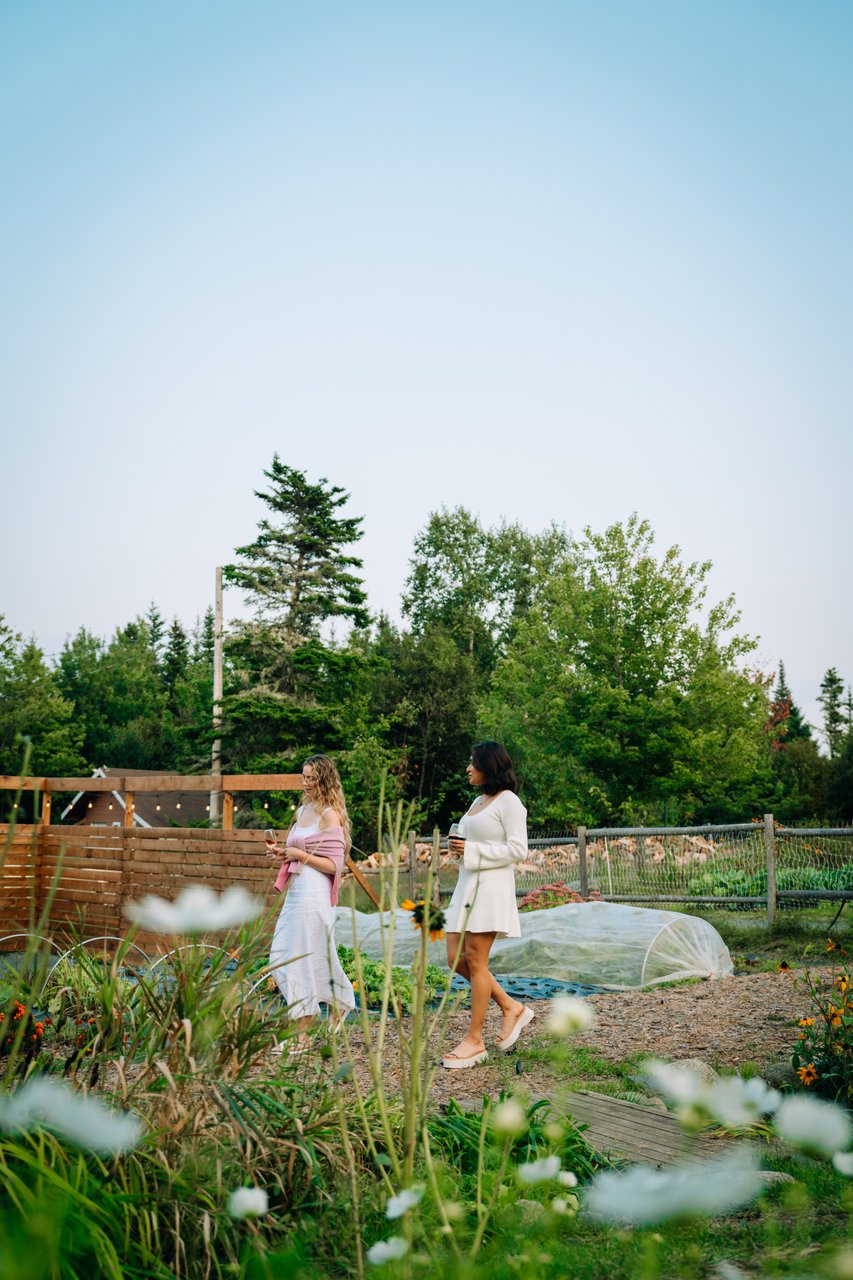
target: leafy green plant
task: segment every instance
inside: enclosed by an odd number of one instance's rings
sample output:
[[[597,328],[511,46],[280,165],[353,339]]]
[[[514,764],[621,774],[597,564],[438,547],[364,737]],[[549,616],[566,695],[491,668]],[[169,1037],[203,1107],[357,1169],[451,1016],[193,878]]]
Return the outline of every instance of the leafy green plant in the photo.
[[[692,896],[747,897],[767,896],[767,873],[764,869],[751,873],[743,870],[718,867],[704,872],[690,879],[687,886],[687,893]],[[841,867],[783,867],[777,870],[777,889],[785,891],[806,890],[839,890],[853,884],[853,865],[848,864]],[[779,906],[787,905],[783,899]]]
[[[809,999],[809,1013],[799,1020],[799,1029],[792,1056],[792,1062],[802,1084],[813,1092],[853,1107],[853,996],[847,953],[829,940],[830,953],[838,962],[834,972],[828,975],[806,969],[796,981],[805,986]]]
[[[354,949],[339,945],[337,951],[344,971],[351,980],[358,995],[371,1008],[376,1009],[380,1007],[386,982],[387,968],[383,960],[374,961],[362,956],[357,965]],[[416,979],[413,969],[392,965],[390,979],[393,1006],[407,1014],[411,1013],[414,1006],[415,996],[414,984]],[[427,964],[423,975],[425,999],[430,1003],[440,996],[449,986],[450,976],[448,971],[435,964]]]
[[[596,1155],[583,1137],[584,1126],[576,1126],[566,1119],[556,1119],[551,1105],[546,1099],[527,1104],[524,1110],[524,1122],[508,1153],[513,1163],[518,1164],[534,1160],[544,1154],[553,1153],[559,1155],[562,1167],[575,1173],[579,1182],[586,1182],[598,1168],[605,1166],[610,1162]],[[500,1146],[489,1127],[496,1107],[492,1100],[484,1097],[481,1109],[475,1112],[464,1108],[454,1098],[448,1102],[444,1114],[431,1117],[427,1123],[434,1154],[441,1156],[462,1173],[476,1173],[478,1162],[484,1161],[489,1168],[499,1163]],[[504,1103],[509,1096],[502,1092],[497,1105]],[[484,1143],[484,1131],[489,1137]]]

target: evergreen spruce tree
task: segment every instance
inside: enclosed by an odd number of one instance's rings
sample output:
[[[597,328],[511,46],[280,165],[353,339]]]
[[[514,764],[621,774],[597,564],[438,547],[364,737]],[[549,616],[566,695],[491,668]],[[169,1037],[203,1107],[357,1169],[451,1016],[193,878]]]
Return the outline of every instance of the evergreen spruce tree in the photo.
[[[844,683],[835,667],[828,669],[821,683],[818,701],[823,709],[824,735],[830,758],[835,758],[843,744],[845,725],[845,716],[842,700],[844,689]]]
[[[214,658],[215,634],[215,617],[213,607],[209,606],[201,620],[197,619],[192,638],[192,661],[207,666],[212,666]]]
[[[159,664],[165,629],[165,622],[155,602],[152,601],[145,618],[148,628],[148,637],[150,646]]]
[[[268,492],[256,491],[256,495],[269,509],[272,515],[261,520],[256,541],[235,550],[241,561],[223,568],[226,580],[243,589],[255,608],[257,619],[276,625],[290,643],[297,644],[317,635],[321,622],[342,617],[362,627],[369,622],[362,582],[351,570],[361,568],[362,562],[343,551],[362,537],[363,517],[348,518],[335,515],[350,497],[340,486],[330,486],[325,478],[312,485],[304,473],[282,463],[276,453],[270,470],[264,472],[272,487]]]
[[[783,746],[797,739],[811,737],[811,729],[794,700],[787,682],[784,664],[780,658],[777,683],[773,693],[773,699],[771,715],[778,735],[778,745]]]
[[[289,771],[310,750],[339,750],[347,744],[340,718],[359,656],[322,638],[322,624],[344,618],[360,628],[369,624],[365,593],[357,573],[362,563],[348,551],[362,536],[363,518],[338,515],[350,495],[324,478],[314,484],[302,472],[286,465],[275,454],[270,470],[263,472],[271,487],[255,494],[270,511],[259,523],[256,541],[236,549],[239,560],[223,568],[226,581],[243,589],[256,614],[251,621],[234,624],[228,637],[224,744],[233,765],[248,771]]]
[[[189,642],[185,631],[179,620],[175,618],[169,627],[167,645],[163,656],[161,668],[161,680],[170,706],[174,708],[178,686],[187,679],[189,662]]]

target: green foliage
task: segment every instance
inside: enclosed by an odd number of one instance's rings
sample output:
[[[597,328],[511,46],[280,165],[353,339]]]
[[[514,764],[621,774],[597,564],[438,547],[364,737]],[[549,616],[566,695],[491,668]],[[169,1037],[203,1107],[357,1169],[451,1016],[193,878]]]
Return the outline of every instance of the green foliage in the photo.
[[[547,1101],[541,1100],[526,1105],[524,1127],[509,1147],[509,1158],[514,1165],[525,1163],[550,1154],[560,1155],[561,1167],[574,1173],[580,1185],[589,1180],[597,1170],[610,1162],[596,1155],[583,1136],[584,1126],[576,1127],[571,1121],[555,1119],[553,1109]],[[501,1146],[490,1129],[495,1103],[484,1097],[481,1111],[464,1110],[456,1100],[451,1099],[442,1115],[433,1116],[427,1123],[433,1150],[462,1174],[476,1173],[481,1162],[488,1168],[497,1168],[501,1157]],[[502,1092],[498,1102],[506,1101]]]
[[[83,766],[81,750],[84,736],[84,725],[76,715],[72,701],[64,693],[60,683],[45,662],[43,654],[33,640],[25,641],[10,629],[0,615],[0,772],[15,775],[20,765],[22,735],[34,743],[30,769],[43,776],[74,776]]]
[[[361,561],[343,551],[362,537],[363,517],[347,518],[335,514],[350,498],[340,486],[330,486],[326,478],[312,485],[304,473],[281,462],[277,454],[264,475],[272,487],[267,491],[255,491],[272,515],[261,520],[256,541],[236,549],[239,561],[224,567],[225,579],[245,591],[260,618],[282,631],[286,643],[292,645],[318,634],[319,625],[329,619],[346,618],[362,626],[368,621],[361,579],[350,571],[361,568]]]
[[[348,730],[343,721],[343,710],[358,675],[358,655],[321,638],[321,626],[341,618],[362,627],[367,625],[366,597],[356,572],[362,563],[344,550],[362,537],[362,519],[336,515],[350,495],[323,479],[312,485],[304,473],[283,464],[275,454],[270,470],[263,472],[271,487],[255,494],[272,513],[260,521],[256,541],[236,549],[240,560],[224,568],[225,579],[245,592],[256,613],[252,621],[236,623],[227,641],[229,672],[224,702],[225,730],[222,738],[233,768],[256,772],[261,761],[284,756],[295,760],[318,750],[337,752],[348,745]]]
[[[365,1002],[369,1008],[379,1008],[386,982],[387,969],[383,960],[373,961],[362,955],[357,965],[354,950],[340,945],[336,948],[343,970],[356,988],[359,1000]],[[393,966],[391,970],[391,988],[394,1007],[406,1015],[414,1009],[416,973],[414,967]],[[440,997],[448,988],[450,976],[448,970],[429,963],[424,969],[424,988],[427,1001],[433,1001]],[[359,981],[359,967],[362,972]]]
[[[827,792],[827,803],[829,811],[843,820],[853,819],[853,730],[848,730],[844,740],[831,763],[831,769]]]
[[[689,880],[686,892],[693,896],[767,896],[767,872],[762,870],[752,873],[736,869],[719,868],[707,871]],[[853,863],[837,867],[784,867],[777,870],[777,890],[840,890],[853,885]],[[785,906],[784,899],[779,906]]]
[[[472,742],[487,736],[506,741],[517,767],[532,825],[728,822],[771,811],[784,821],[853,819],[853,697],[833,667],[820,685],[827,759],[794,702],[781,661],[775,687],[762,673],[746,669],[754,643],[742,634],[733,598],[714,604],[707,599],[708,563],[685,563],[678,548],[656,553],[653,532],[638,516],[574,539],[556,525],[537,535],[505,522],[490,529],[465,508],[433,512],[415,540],[403,600],[404,628],[380,616],[370,630],[359,561],[350,553],[362,535],[362,518],[341,515],[347,492],[324,479],[314,482],[275,456],[258,496],[266,510],[254,541],[237,549],[225,578],[248,595],[256,616],[232,626],[226,645],[223,747],[225,767],[236,772],[295,772],[315,750],[333,755],[344,779],[357,846],[370,851],[379,841],[374,819],[383,770],[395,796],[416,801],[419,823],[446,827],[470,799],[464,771]],[[177,618],[167,625],[155,603],[107,640],[82,629],[64,644],[55,669],[0,621],[0,766],[12,772],[20,733],[33,739],[38,773],[74,775],[91,766],[198,773],[209,768],[212,731],[213,614],[210,608],[189,634]],[[287,826],[293,797],[258,797],[237,816],[242,824]],[[354,627],[342,637],[332,631],[340,622]]]
[[[798,739],[811,739],[811,730],[794,700],[786,678],[784,664],[780,659],[777,683],[773,693],[773,701],[771,705],[771,720],[775,729],[775,735],[779,743],[790,743]]]
[[[844,683],[836,668],[831,667],[826,672],[821,683],[818,700],[823,710],[824,728],[824,736],[831,758],[835,757],[841,748],[845,734],[845,718],[843,706]]]
[[[816,742],[809,736],[800,735],[777,744],[772,756],[772,771],[778,787],[772,801],[772,812],[782,822],[812,818],[818,820],[830,810],[843,817],[843,799],[839,796],[837,803],[830,793],[833,779],[839,771],[841,755],[833,763],[820,754]]]
[[[768,713],[764,683],[738,668],[755,643],[734,633],[738,618],[732,599],[705,607],[707,564],[683,564],[678,548],[670,548],[659,561],[653,554],[653,535],[648,523],[632,516],[626,525],[613,525],[602,535],[589,530],[541,589],[541,600],[520,623],[483,704],[482,721],[507,742],[523,774],[525,799],[535,821],[554,823],[637,821],[649,817],[717,819],[732,812],[751,812],[769,778],[769,755],[764,728]]]
[[[805,968],[801,982],[805,985],[808,1001],[808,1012],[799,1022],[799,1031],[792,1057],[793,1064],[803,1084],[816,1093],[853,1109],[853,993],[847,953],[829,940],[830,957],[837,960],[837,965],[831,974],[813,974]]]

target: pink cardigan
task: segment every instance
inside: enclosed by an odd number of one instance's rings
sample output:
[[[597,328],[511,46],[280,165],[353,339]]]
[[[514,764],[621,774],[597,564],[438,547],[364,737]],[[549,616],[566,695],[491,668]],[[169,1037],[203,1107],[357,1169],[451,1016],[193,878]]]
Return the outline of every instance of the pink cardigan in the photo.
[[[303,850],[313,856],[326,857],[335,863],[334,875],[330,875],[331,906],[337,906],[339,890],[343,869],[346,845],[343,829],[339,826],[333,826],[320,831],[306,835],[300,835],[297,828],[292,829],[288,837],[287,844]],[[293,869],[293,864],[284,861],[275,880],[275,890],[282,892]]]

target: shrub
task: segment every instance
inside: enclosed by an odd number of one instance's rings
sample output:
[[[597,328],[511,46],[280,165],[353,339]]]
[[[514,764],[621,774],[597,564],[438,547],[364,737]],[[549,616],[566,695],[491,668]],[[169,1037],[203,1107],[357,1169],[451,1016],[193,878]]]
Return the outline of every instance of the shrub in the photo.
[[[838,958],[837,971],[828,976],[813,976],[807,969],[802,980],[808,990],[811,1002],[809,1014],[798,1021],[799,1033],[792,1056],[793,1064],[803,1085],[818,1094],[851,1107],[853,1103],[853,1001],[850,984],[850,969],[845,952],[829,940],[828,950]]]

